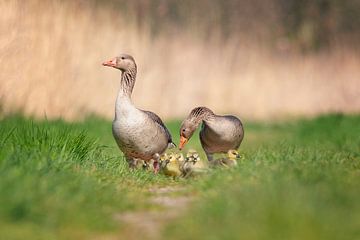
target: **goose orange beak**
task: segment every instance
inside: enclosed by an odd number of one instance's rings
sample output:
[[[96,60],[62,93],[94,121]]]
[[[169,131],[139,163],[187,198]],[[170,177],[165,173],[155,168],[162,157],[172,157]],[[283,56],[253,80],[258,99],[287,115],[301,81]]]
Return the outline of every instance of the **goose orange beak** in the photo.
[[[182,150],[185,145],[188,141],[188,139],[182,136],[180,136],[180,138],[179,149]]]
[[[116,65],[116,58],[112,59],[101,64],[104,66],[113,67],[117,66]]]

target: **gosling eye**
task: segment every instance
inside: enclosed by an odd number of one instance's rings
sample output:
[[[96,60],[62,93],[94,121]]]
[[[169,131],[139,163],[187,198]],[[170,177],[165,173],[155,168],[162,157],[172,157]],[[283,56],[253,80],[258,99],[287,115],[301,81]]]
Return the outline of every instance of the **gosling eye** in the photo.
[[[183,129],[182,128],[182,132],[185,132],[187,130]]]

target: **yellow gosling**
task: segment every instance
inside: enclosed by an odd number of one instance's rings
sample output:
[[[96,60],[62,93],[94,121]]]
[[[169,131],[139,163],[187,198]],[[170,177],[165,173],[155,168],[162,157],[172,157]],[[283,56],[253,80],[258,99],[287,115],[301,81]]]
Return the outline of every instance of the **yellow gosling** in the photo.
[[[180,169],[179,161],[176,155],[177,154],[169,154],[168,159],[162,161],[161,166],[162,171],[165,175],[174,177],[178,177],[182,175],[182,173]]]
[[[238,151],[232,149],[227,152],[227,156],[223,158],[212,160],[210,163],[212,168],[213,167],[233,167],[237,166],[237,161],[240,157]]]

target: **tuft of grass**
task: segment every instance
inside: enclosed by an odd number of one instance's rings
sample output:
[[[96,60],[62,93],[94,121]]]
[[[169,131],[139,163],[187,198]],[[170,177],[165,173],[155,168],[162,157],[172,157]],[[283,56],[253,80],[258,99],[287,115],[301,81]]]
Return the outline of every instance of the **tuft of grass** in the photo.
[[[113,220],[114,214],[127,210],[146,207],[145,200],[138,196],[143,196],[142,189],[149,187],[151,184],[165,182],[165,178],[141,171],[129,171],[118,149],[112,149],[99,143],[99,141],[92,137],[101,132],[101,126],[107,129],[110,123],[103,120],[90,119],[87,123],[68,124],[62,121],[52,121],[54,122],[28,120],[18,116],[9,116],[0,121],[0,179],[0,227],[1,237],[5,239],[13,238],[24,239],[47,239],[52,238],[69,239],[86,238],[103,232],[117,229],[120,225]],[[112,138],[110,130],[109,134],[100,135],[106,138]],[[91,130],[95,125],[100,127]]]

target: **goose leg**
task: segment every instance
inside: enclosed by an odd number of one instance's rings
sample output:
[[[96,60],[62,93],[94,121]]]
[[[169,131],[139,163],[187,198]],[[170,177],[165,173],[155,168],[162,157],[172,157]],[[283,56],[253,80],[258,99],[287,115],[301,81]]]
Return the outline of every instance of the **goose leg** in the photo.
[[[207,153],[206,151],[206,154],[208,161],[210,167],[214,167],[218,166],[220,162],[216,159],[215,160],[212,153]]]
[[[206,153],[207,158],[209,162],[213,162],[214,161],[213,156],[213,154],[211,153]]]
[[[154,163],[153,161],[154,173],[157,174],[159,172],[160,168],[159,159],[160,161],[160,155],[157,153],[153,155],[153,157]]]

